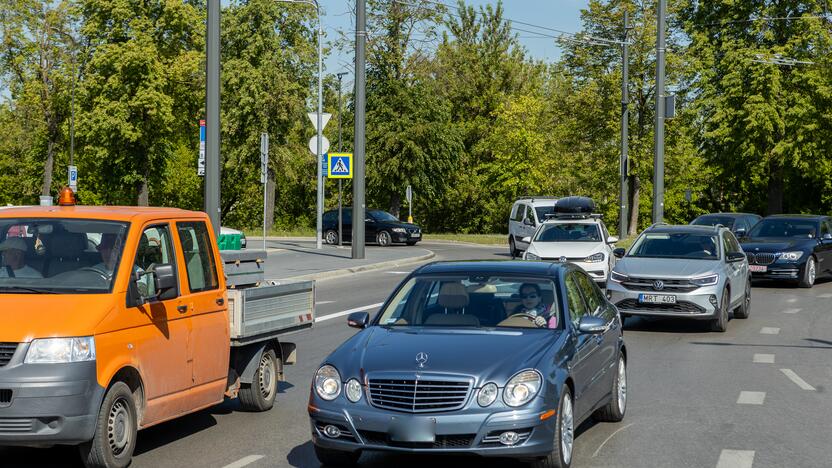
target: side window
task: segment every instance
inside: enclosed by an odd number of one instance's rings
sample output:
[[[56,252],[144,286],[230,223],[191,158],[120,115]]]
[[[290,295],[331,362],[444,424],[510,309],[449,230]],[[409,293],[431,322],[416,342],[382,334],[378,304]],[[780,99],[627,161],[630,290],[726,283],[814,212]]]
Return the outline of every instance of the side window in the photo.
[[[342,212],[342,220],[343,224],[351,224],[352,218],[352,209],[343,209]]]
[[[830,226],[830,221],[827,220],[822,222],[821,229],[821,239],[824,235],[828,234],[832,234],[832,226]]]
[[[192,293],[218,289],[219,285],[216,269],[214,254],[207,228],[205,222],[182,222],[177,224],[181,245],[185,259],[189,288]]]
[[[738,253],[742,252],[741,246],[736,238],[732,233],[729,232],[725,234],[728,244],[728,248],[727,252],[734,253]]]
[[[576,327],[582,316],[587,315],[589,312],[587,306],[581,294],[580,289],[579,280],[576,272],[570,272],[567,276],[565,280],[570,319]]]
[[[337,211],[329,211],[331,212],[326,212],[323,216],[323,222],[328,223],[333,223],[337,222]]]
[[[168,225],[157,225],[145,229],[140,238],[134,262],[134,271],[150,271],[153,267],[163,264],[171,264],[175,266],[175,257],[172,246],[170,231]],[[139,279],[137,286],[140,293],[146,297],[151,297],[156,293],[154,275],[144,275]],[[167,297],[159,297],[160,300],[168,300],[176,297],[176,288],[170,292],[163,295]]]
[[[521,221],[520,217],[522,212],[522,209],[523,205],[519,204],[514,204],[510,216],[510,220],[513,221]]]
[[[724,232],[721,237],[722,241],[722,246],[723,254],[726,255],[732,251],[729,244],[728,238],[728,234]]]
[[[532,223],[533,226],[536,225],[535,220],[535,216],[533,208],[530,206],[526,206],[526,213],[524,217],[524,218],[528,219],[533,222]]]
[[[576,272],[575,275],[578,279],[580,288],[589,307],[589,312],[593,314],[600,312],[600,308],[603,306],[604,302],[599,296],[600,290],[596,291],[596,287],[594,285],[592,280],[584,273]]]

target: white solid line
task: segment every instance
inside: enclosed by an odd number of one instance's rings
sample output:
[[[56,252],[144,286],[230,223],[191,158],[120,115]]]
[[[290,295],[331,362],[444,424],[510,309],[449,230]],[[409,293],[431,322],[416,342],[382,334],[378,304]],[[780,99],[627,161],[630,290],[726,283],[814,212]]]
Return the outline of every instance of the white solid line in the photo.
[[[317,303],[316,301],[316,305],[320,305],[334,303],[337,301],[318,301]]]
[[[776,335],[780,333],[780,328],[774,327],[762,327],[759,334],[763,334]]]
[[[600,450],[604,447],[606,443],[610,440],[617,434],[627,428],[633,425],[635,423],[630,423],[620,428],[614,432],[608,437],[603,441],[593,454],[591,458],[594,458],[599,454]]]
[[[384,303],[378,303],[356,308],[319,317],[316,317],[315,322],[316,323],[340,317],[356,312],[360,312],[380,307]]]
[[[753,361],[755,363],[764,363],[771,364],[775,363],[775,355],[773,354],[754,354]]]
[[[788,314],[795,314],[801,311],[803,309],[799,308],[791,308],[793,309],[789,309],[783,310],[783,313]]]
[[[741,391],[737,401],[737,404],[762,405],[764,402],[766,394],[765,392]]]
[[[223,468],[241,468],[257,461],[264,458],[264,455],[250,455],[230,464],[224,466]]]
[[[809,384],[800,377],[793,371],[790,369],[780,369],[781,372],[788,377],[791,381],[804,390],[811,391],[815,391],[815,388]]]
[[[723,449],[717,463],[716,468],[751,468],[753,464],[755,453],[754,451]]]

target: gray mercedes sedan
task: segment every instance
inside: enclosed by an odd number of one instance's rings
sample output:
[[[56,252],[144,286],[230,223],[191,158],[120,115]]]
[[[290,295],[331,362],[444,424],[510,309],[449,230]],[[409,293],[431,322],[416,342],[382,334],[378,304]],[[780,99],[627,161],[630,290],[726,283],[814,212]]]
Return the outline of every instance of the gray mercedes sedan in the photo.
[[[315,454],[324,465],[355,465],[363,451],[470,454],[521,459],[536,467],[569,467],[572,459],[575,428],[591,415],[602,421],[619,422],[623,418],[627,402],[626,353],[619,313],[585,272],[572,264],[509,261],[435,263],[423,266],[404,279],[372,320],[365,311],[348,316],[349,325],[361,330],[327,357],[313,377],[308,408]]]

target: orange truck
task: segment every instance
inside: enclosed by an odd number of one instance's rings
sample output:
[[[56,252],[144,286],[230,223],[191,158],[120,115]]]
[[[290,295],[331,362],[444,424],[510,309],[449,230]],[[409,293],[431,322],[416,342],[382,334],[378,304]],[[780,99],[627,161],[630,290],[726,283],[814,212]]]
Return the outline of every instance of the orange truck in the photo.
[[[218,404],[226,398],[238,397],[244,410],[264,411],[273,407],[284,367],[296,361],[296,345],[282,340],[286,334],[312,326],[314,322],[314,282],[258,285],[246,288],[234,278],[262,278],[264,252],[244,253],[224,262],[207,214],[168,208],[106,207],[75,206],[72,193],[62,193],[60,205],[0,209],[0,322],[0,446],[78,445],[84,463],[91,467],[124,467],[130,463],[139,430]]]

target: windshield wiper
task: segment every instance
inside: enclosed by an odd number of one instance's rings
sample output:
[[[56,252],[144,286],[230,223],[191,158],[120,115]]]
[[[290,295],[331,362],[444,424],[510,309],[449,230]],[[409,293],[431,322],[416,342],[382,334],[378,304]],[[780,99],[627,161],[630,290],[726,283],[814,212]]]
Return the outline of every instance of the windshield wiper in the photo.
[[[0,286],[0,293],[12,293],[23,292],[37,294],[59,294],[53,290],[37,288],[21,286]]]

